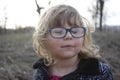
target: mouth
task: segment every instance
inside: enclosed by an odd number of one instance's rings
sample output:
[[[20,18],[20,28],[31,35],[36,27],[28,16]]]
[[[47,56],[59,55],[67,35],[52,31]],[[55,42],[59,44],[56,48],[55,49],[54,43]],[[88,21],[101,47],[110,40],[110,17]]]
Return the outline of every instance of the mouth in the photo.
[[[75,46],[72,45],[64,45],[66,46],[62,46],[62,48],[71,48]]]

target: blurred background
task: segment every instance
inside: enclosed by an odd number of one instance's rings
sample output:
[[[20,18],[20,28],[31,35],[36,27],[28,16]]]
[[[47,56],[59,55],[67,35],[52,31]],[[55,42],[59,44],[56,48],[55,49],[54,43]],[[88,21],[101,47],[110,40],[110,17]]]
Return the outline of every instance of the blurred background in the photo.
[[[34,71],[32,68],[32,66],[35,60],[38,59],[37,55],[34,51],[32,45],[32,35],[36,26],[37,26],[39,20],[41,15],[49,8],[55,5],[60,4],[67,4],[72,6],[77,9],[80,14],[81,15],[89,20],[93,28],[97,29],[96,30],[92,35],[93,35],[94,43],[100,46],[100,54],[104,61],[105,61],[111,66],[115,80],[120,80],[120,59],[119,61],[120,53],[120,21],[120,8],[119,10],[120,4],[119,6],[120,1],[118,0],[0,0],[0,80],[33,80],[33,77]]]

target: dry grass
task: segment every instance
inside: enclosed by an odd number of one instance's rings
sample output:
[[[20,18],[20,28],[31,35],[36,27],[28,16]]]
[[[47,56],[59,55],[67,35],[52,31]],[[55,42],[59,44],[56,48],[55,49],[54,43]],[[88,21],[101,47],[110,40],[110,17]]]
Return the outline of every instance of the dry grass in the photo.
[[[35,54],[34,53],[32,46],[32,34],[26,33],[15,33],[17,34],[13,34],[1,35],[0,38],[0,65],[1,63],[0,68],[0,80],[32,80],[33,76],[32,77],[33,73],[32,65],[36,58],[37,58]]]
[[[120,59],[119,61],[120,55],[120,39],[119,34],[120,36],[120,31],[104,31],[102,32],[98,31],[94,33],[93,36],[94,39],[96,44],[98,44],[100,47],[100,54],[103,59],[107,62],[108,62],[108,65],[109,63],[113,71],[114,78],[115,80],[119,80],[120,78],[120,67],[119,69],[120,65]]]

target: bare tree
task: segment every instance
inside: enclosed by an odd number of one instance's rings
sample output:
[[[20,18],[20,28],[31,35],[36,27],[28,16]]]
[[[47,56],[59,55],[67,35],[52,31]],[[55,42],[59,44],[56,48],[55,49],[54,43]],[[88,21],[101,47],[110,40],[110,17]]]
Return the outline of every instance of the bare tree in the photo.
[[[36,5],[37,7],[37,11],[40,16],[41,9],[44,9],[44,7],[40,7],[37,2],[37,0],[35,0]]]
[[[5,35],[6,31],[6,26],[8,17],[7,16],[7,11],[6,10],[7,6],[5,6],[4,9],[4,15],[5,15],[4,20],[4,24],[3,28],[4,26],[3,32]]]
[[[103,18],[103,14],[104,2],[106,1],[102,0],[98,0],[98,2],[100,9],[100,19],[99,28],[102,32],[102,24]]]
[[[88,10],[91,14],[92,12],[92,18],[94,22],[95,27],[97,28],[99,23],[98,24],[98,19],[99,15],[98,17],[99,11],[98,2],[96,0],[95,5],[93,1],[93,3],[92,6],[93,4],[92,8],[88,8]]]
[[[95,26],[98,26],[100,31],[102,31],[102,25],[103,21],[104,9],[105,1],[107,0],[95,0],[96,2],[95,6],[94,4],[91,10],[90,8],[89,11],[90,12],[92,13],[92,17],[95,22]],[[104,17],[105,17],[105,16],[104,15]]]

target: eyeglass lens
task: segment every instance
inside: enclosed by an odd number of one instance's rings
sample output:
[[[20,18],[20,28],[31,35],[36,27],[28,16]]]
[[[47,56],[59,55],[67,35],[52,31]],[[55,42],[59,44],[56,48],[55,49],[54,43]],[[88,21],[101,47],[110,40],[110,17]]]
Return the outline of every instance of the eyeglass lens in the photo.
[[[80,38],[78,37],[83,37],[85,32],[85,28],[83,27],[73,27],[69,29],[68,29],[61,27],[56,27],[51,29],[50,28],[50,32],[52,36],[52,37],[59,38],[65,37],[68,31],[69,32],[70,32],[73,37],[78,38],[76,37]]]

